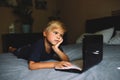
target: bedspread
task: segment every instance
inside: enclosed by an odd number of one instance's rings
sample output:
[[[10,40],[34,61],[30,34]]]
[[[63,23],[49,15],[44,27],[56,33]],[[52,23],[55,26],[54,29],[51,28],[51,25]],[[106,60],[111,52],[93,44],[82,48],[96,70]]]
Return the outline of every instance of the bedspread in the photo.
[[[71,73],[67,72],[57,71],[54,69],[47,69],[33,70],[29,70],[28,68],[28,64],[26,60],[22,59],[18,59],[17,57],[10,53],[6,53],[0,54],[0,80],[119,80],[120,78],[120,46],[118,45],[104,45],[103,50],[103,60],[97,65],[96,65],[88,70],[80,74],[76,73]],[[72,58],[71,61],[76,60],[74,59],[79,59],[80,56],[81,58],[81,54],[82,54],[80,50],[81,50],[81,44],[73,44],[75,45],[71,45],[63,46],[63,50],[65,51],[68,56]],[[73,55],[74,54],[73,58],[69,55]],[[77,55],[78,54],[80,55]]]

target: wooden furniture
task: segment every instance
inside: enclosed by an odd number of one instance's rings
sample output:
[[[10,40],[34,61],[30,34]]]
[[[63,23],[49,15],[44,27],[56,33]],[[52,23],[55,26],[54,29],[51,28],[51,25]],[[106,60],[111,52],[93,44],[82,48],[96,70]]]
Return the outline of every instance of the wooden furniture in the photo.
[[[8,34],[3,34],[2,37],[2,44],[3,52],[8,52],[8,47],[10,46],[17,47],[15,48],[21,47],[28,44],[31,44],[38,40],[42,37],[43,37],[42,32],[40,33],[22,33]],[[66,41],[67,43],[66,38],[67,37],[64,37],[64,40],[63,45],[67,44]]]
[[[86,23],[85,29],[87,30],[84,30],[88,33],[92,33],[102,30],[109,28],[114,27],[115,31],[118,30],[120,30],[120,16],[106,16],[108,17],[104,17],[95,19],[87,20]]]
[[[40,38],[42,37],[42,33],[17,33],[19,34],[15,33],[17,34],[3,34],[2,37],[2,44],[3,52],[8,52],[8,47],[11,46],[16,47],[20,47],[24,45],[33,43],[34,42]],[[16,43],[17,43],[17,44],[16,45]]]

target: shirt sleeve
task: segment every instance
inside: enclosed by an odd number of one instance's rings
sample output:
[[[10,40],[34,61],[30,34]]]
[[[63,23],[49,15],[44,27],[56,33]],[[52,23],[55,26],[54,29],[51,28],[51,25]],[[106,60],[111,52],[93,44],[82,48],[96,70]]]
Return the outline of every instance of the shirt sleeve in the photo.
[[[29,61],[33,61],[37,62],[40,61],[40,57],[42,52],[43,52],[44,45],[42,44],[41,40],[35,43],[31,46],[31,50],[29,58]]]

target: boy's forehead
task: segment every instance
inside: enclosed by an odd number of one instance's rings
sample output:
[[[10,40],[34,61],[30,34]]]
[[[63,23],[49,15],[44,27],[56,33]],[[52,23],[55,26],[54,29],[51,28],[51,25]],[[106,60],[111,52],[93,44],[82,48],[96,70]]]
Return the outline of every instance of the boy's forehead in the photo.
[[[56,30],[54,29],[65,31],[61,28],[63,27],[57,26],[51,26],[51,30]]]
[[[56,31],[62,34],[64,34],[64,30],[61,28],[57,27],[55,28],[51,28],[50,32],[51,31]]]

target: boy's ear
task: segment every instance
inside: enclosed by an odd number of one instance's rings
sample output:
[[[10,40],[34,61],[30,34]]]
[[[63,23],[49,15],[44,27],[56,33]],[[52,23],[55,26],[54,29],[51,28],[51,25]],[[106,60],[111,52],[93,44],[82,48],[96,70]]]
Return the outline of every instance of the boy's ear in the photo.
[[[43,36],[45,37],[47,33],[45,32],[47,31],[43,31]]]

